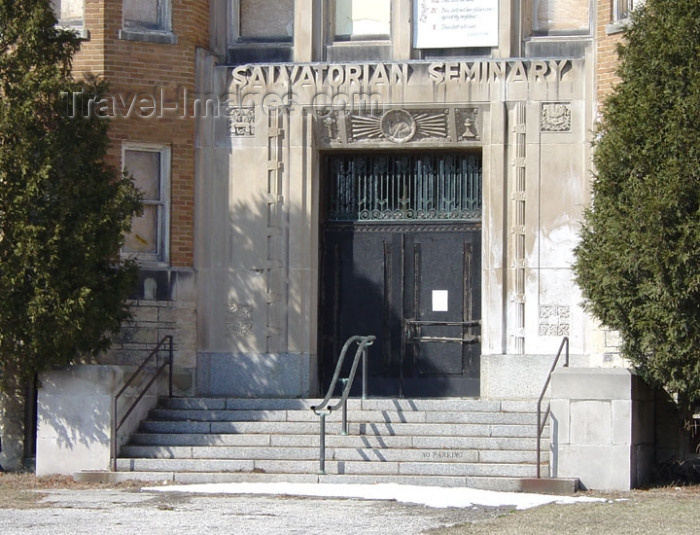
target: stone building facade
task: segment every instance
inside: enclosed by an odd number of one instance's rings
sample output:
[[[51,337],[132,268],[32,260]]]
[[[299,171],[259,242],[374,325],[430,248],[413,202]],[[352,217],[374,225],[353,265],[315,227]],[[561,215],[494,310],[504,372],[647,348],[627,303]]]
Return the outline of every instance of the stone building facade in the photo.
[[[536,2],[522,7],[520,2],[466,2],[461,5],[386,0],[384,8],[363,12],[363,2],[312,2],[293,6],[285,20],[272,25],[288,32],[288,37],[229,35],[225,46],[200,62],[199,94],[211,96],[219,115],[198,118],[197,242],[209,245],[197,249],[198,319],[197,392],[208,395],[305,396],[314,395],[327,377],[340,342],[351,334],[376,334],[379,339],[372,350],[374,380],[380,395],[516,397],[537,397],[562,335],[570,337],[573,357],[581,365],[593,364],[602,353],[591,337],[592,325],[581,309],[570,268],[577,227],[588,194],[590,133],[594,116],[595,84],[594,11],[588,2]],[[405,321],[479,322],[477,346],[407,347],[400,331]],[[444,191],[441,198],[420,197],[454,171],[436,169],[466,155],[478,166],[477,205],[471,212]],[[404,180],[403,164],[416,189],[397,183],[393,192],[375,193],[382,185]],[[437,326],[438,335],[456,339],[464,333]],[[428,167],[436,181],[415,169]],[[441,203],[452,207],[445,212],[434,208]],[[258,16],[280,16],[250,9]],[[247,14],[241,1],[238,16]]]
[[[526,398],[538,394],[562,336],[570,337],[572,360],[579,366],[617,366],[615,335],[600,330],[583,311],[570,268],[579,219],[589,197],[590,141],[598,101],[613,81],[615,31],[624,23],[622,0],[562,0],[431,2],[421,0],[335,1],[265,0],[67,0],[56,2],[66,24],[85,37],[75,70],[107,77],[111,98],[95,110],[112,119],[112,163],[133,173],[147,193],[146,212],[127,241],[125,254],[138,256],[142,264],[141,284],[133,296],[134,318],[101,363],[135,365],[166,333],[175,335],[177,387],[186,395],[314,396],[322,389],[343,338],[351,334],[375,334],[373,378],[381,395],[409,394]],[[424,335],[477,339],[477,344],[405,344],[406,320],[463,324],[423,329]],[[476,177],[458,197],[439,187],[466,188],[465,175],[454,175],[460,166]],[[393,192],[360,196],[359,183],[374,189],[392,183]],[[343,194],[354,198],[340,209]]]
[[[92,110],[111,122],[110,164],[132,174],[145,193],[144,215],[135,221],[123,253],[141,263],[139,285],[132,295],[133,318],[99,362],[112,380],[140,362],[164,335],[174,335],[176,394],[185,396],[312,397],[325,388],[344,338],[355,333],[378,337],[370,352],[370,395],[393,397],[472,397],[533,400],[538,397],[562,337],[569,338],[573,370],[561,376],[553,408],[559,418],[582,422],[583,438],[588,441],[586,422],[604,419],[629,424],[628,400],[609,396],[591,403],[589,388],[573,397],[567,385],[593,382],[609,368],[623,368],[615,333],[600,328],[583,310],[571,268],[581,214],[590,199],[591,139],[600,104],[615,82],[616,46],[635,0],[53,0],[60,24],[77,31],[84,41],[74,63],[75,74],[104,76],[110,91]],[[572,437],[561,435],[558,470],[578,476],[589,462]],[[17,443],[22,427],[4,423],[2,445]],[[602,437],[600,449],[585,446],[594,459],[609,453],[609,438]],[[622,370],[612,370],[613,381],[631,382]],[[87,371],[85,377],[104,377],[104,372]],[[450,340],[445,343],[425,342],[430,337]]]

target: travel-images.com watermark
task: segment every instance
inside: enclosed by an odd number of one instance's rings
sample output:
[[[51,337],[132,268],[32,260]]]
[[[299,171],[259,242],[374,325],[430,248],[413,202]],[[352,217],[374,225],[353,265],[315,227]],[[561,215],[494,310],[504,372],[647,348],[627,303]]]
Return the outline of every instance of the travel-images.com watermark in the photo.
[[[265,112],[282,110],[291,114],[299,113],[308,108],[312,109],[320,116],[342,113],[381,114],[384,109],[384,102],[381,94],[358,91],[346,93],[342,92],[331,94],[318,92],[310,98],[304,98],[305,103],[291,91],[283,93],[267,92],[249,92],[239,95],[203,95],[194,93],[186,88],[178,88],[176,92],[159,87],[149,91],[109,94],[96,96],[83,92],[62,92],[60,96],[65,99],[67,116],[72,119],[81,118],[95,118],[108,120],[131,119],[153,120],[164,119],[191,119],[226,118],[234,116],[242,109],[259,109]]]

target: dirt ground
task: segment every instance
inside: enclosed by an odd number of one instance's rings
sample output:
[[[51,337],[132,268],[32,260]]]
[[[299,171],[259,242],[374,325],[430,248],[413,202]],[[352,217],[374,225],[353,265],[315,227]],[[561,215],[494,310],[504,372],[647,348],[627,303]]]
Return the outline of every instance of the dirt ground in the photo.
[[[465,525],[429,531],[430,535],[525,535],[594,534],[598,535],[645,534],[653,535],[670,534],[694,534],[700,532],[700,486],[658,488],[626,492],[607,493],[590,491],[583,494],[607,499],[601,503],[582,503],[565,506],[557,505],[548,505],[523,511],[511,511],[496,518]]]
[[[605,499],[605,502],[576,504],[567,506],[549,505],[523,511],[501,509],[474,520],[453,526],[425,531],[431,535],[475,535],[510,534],[514,535],[583,534],[684,534],[697,533],[700,529],[700,486],[658,488],[628,492],[605,493],[591,491],[584,494]],[[47,494],[58,489],[88,490],[93,489],[114,489],[128,492],[138,490],[142,485],[137,482],[128,482],[117,485],[109,485],[78,483],[67,477],[37,478],[30,474],[0,474],[0,510],[5,509],[25,510],[51,508],[51,502],[42,501]]]
[[[66,476],[36,477],[32,474],[24,473],[0,473],[0,509],[30,509],[50,507],[50,504],[42,504],[41,500],[46,494],[42,491],[62,489],[74,489],[87,490],[95,488],[111,488],[138,489],[143,485],[139,482],[127,482],[114,485],[76,482],[73,478]]]

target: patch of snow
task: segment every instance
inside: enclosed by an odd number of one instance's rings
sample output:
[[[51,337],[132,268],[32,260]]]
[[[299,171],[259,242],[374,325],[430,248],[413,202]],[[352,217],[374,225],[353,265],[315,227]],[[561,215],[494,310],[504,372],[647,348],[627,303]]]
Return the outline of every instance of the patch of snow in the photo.
[[[466,508],[476,506],[498,507],[511,506],[519,510],[527,509],[551,503],[562,504],[605,502],[605,499],[582,496],[560,496],[539,494],[489,491],[462,487],[432,487],[391,484],[351,484],[347,485],[298,483],[222,483],[214,484],[173,485],[162,487],[146,487],[141,490],[152,492],[170,492],[200,494],[280,495],[293,496],[339,498],[350,498],[370,500],[387,500],[422,505],[435,508]]]

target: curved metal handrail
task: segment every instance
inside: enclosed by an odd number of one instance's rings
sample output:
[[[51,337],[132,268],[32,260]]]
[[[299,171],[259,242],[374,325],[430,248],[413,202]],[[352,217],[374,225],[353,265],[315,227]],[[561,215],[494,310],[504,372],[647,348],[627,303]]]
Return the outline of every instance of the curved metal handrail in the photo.
[[[349,338],[343,346],[335,368],[334,374],[327,392],[320,404],[311,406],[311,410],[320,418],[320,437],[319,472],[325,475],[325,418],[332,412],[343,406],[342,434],[348,434],[347,409],[347,402],[355,377],[360,358],[363,362],[362,373],[362,399],[366,399],[367,391],[367,348],[373,344],[376,339],[373,335],[362,336],[356,335]],[[351,370],[347,378],[340,379],[341,370],[349,348],[355,343],[358,345],[353,359]],[[331,399],[339,381],[344,384],[340,400],[335,404],[331,405]]]
[[[337,362],[333,377],[327,393],[325,397],[319,405],[310,407],[317,415],[319,411],[327,410],[331,411],[337,409],[348,396],[355,376],[360,356],[365,355],[366,348],[373,344],[376,339],[374,335],[364,336],[356,335],[349,338],[344,344]],[[332,407],[328,405],[338,382],[344,360],[348,350],[353,343],[358,343],[350,373],[346,379],[347,383],[344,388],[340,401]],[[366,382],[367,364],[366,357],[363,361],[363,372],[362,397],[366,399]]]
[[[562,352],[565,348],[565,360],[563,367],[569,367],[569,337],[564,337],[549,372],[543,388],[537,403],[537,447],[536,451],[537,459],[537,466],[536,475],[537,479],[541,479],[541,440],[545,425],[550,413],[550,406],[546,409],[544,420],[541,415],[542,413],[541,406],[543,400],[550,383],[552,375],[562,354]]]

